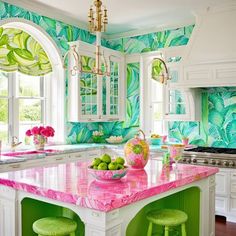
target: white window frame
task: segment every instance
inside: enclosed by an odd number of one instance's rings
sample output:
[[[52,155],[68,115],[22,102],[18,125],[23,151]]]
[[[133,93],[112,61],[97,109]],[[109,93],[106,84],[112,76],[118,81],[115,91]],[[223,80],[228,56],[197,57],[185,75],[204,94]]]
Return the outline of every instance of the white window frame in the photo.
[[[8,72],[8,95],[9,96],[5,97],[8,101],[8,142],[10,142],[12,137],[14,136],[19,137],[19,128],[20,124],[19,115],[19,103],[20,99],[37,99],[41,100],[42,103],[41,108],[41,122],[42,124],[46,124],[48,123],[48,119],[50,116],[50,112],[49,101],[51,100],[48,92],[50,84],[49,78],[45,78],[49,76],[48,75],[44,76],[40,76],[40,92],[43,91],[43,96],[35,97],[28,97],[20,96],[18,95],[19,89],[19,80],[17,74],[17,73],[21,73],[19,72]],[[25,74],[21,74],[22,78]]]
[[[151,53],[146,53],[141,56],[141,65],[140,70],[141,68],[140,79],[140,83],[141,95],[140,93],[141,104],[140,102],[141,107],[140,122],[141,120],[140,128],[149,136],[154,132],[152,129],[153,119],[151,115],[149,115],[153,113],[152,110],[152,100],[151,96],[152,92],[151,89],[152,63],[155,58],[160,57],[162,56],[161,52],[149,52]],[[165,102],[165,93],[164,84],[163,87],[162,111],[164,112]],[[163,134],[167,133],[167,129],[168,129],[166,121],[163,121],[163,125],[162,132]],[[164,114],[162,114],[162,117],[164,117]]]
[[[52,66],[51,79],[49,80],[50,86],[47,87],[47,93],[50,94],[47,106],[50,110],[49,114],[47,118],[47,125],[51,125],[55,130],[55,135],[53,138],[53,142],[60,144],[64,144],[66,139],[65,132],[66,128],[65,99],[65,74],[63,66],[63,61],[61,53],[56,44],[50,36],[39,26],[32,22],[28,20],[17,18],[8,18],[10,19],[0,20],[0,27],[17,28],[22,30],[26,32],[32,36],[36,41],[38,41],[47,54]]]

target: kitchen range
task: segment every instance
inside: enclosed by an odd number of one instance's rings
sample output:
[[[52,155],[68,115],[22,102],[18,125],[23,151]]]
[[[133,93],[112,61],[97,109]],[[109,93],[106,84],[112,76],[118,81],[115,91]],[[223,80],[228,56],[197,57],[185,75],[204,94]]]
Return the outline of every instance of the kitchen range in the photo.
[[[219,171],[216,175],[216,199],[215,197],[216,215],[225,216],[227,221],[236,222],[236,149],[230,148],[225,148],[207,147],[197,146],[199,147],[188,148],[184,151],[182,160],[179,162],[183,163],[195,165],[214,166],[218,167]]]
[[[199,146],[197,147],[189,148],[185,149],[183,156],[183,158],[180,162],[182,163],[195,164],[199,165],[216,166],[220,168],[236,168],[236,149],[230,148],[226,148],[206,147]]]

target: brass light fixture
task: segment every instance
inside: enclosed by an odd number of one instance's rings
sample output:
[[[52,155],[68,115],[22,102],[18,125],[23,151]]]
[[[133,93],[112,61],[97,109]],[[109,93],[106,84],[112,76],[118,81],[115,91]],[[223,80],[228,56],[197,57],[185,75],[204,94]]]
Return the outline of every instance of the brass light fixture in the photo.
[[[155,62],[159,62],[161,67],[162,67],[160,73],[156,76],[152,75],[152,76],[154,80],[158,80],[159,82],[163,84],[167,84],[167,81],[171,79],[169,75],[168,69],[165,62],[162,58],[154,58],[152,62],[152,63]]]
[[[91,6],[88,13],[89,29],[91,33],[96,33],[96,51],[95,53],[96,57],[95,68],[93,68],[93,73],[100,75],[109,75],[108,68],[105,58],[104,53],[102,54],[100,50],[101,46],[101,32],[105,32],[106,31],[106,27],[108,23],[107,10],[106,8],[102,6],[102,2],[99,0],[95,0],[94,2],[94,6],[95,7]],[[101,66],[102,66],[101,61],[101,56],[103,57],[103,61],[105,68],[105,72],[102,71]]]
[[[108,64],[106,59],[104,53],[105,52],[101,53],[101,33],[106,31],[106,27],[108,23],[107,10],[106,8],[102,6],[102,2],[100,0],[96,0],[94,1],[95,11],[93,6],[91,6],[88,13],[89,29],[91,33],[96,33],[96,41],[95,62],[95,66],[92,70],[92,73],[103,76],[103,75],[107,76],[111,76],[110,75]],[[74,61],[74,65],[71,69],[70,67],[70,72],[72,76],[76,75],[78,73],[84,72],[83,70],[81,57],[77,51],[76,48],[78,47],[74,44],[66,54],[65,53],[64,60],[64,68],[66,68],[66,64],[65,62],[66,58],[69,54],[73,56]],[[103,70],[102,68],[103,65]]]

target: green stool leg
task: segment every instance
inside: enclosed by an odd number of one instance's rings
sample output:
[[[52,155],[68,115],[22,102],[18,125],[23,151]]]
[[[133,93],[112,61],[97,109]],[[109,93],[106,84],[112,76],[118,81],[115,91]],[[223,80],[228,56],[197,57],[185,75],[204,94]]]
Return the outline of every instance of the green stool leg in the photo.
[[[182,236],[187,236],[186,231],[185,223],[183,223],[182,225],[181,223],[181,228]]]
[[[164,236],[169,236],[169,227],[167,226],[165,226],[165,232]]]
[[[75,232],[71,232],[73,233],[70,233],[70,236],[75,236]]]
[[[152,222],[150,222],[149,225],[148,229],[147,236],[151,236],[152,234]]]

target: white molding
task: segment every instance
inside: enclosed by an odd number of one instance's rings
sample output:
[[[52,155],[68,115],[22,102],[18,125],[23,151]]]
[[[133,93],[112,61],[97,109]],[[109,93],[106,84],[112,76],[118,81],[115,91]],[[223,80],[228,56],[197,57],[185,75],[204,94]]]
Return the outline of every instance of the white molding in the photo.
[[[195,24],[195,20],[188,20],[190,19],[180,22],[182,23],[174,24],[165,25],[158,27],[154,27],[142,29],[138,29],[121,33],[111,34],[104,34],[103,37],[104,38],[108,40],[118,39],[123,38],[133,37],[147,34],[159,32],[163,31],[168,30],[179,28]]]

